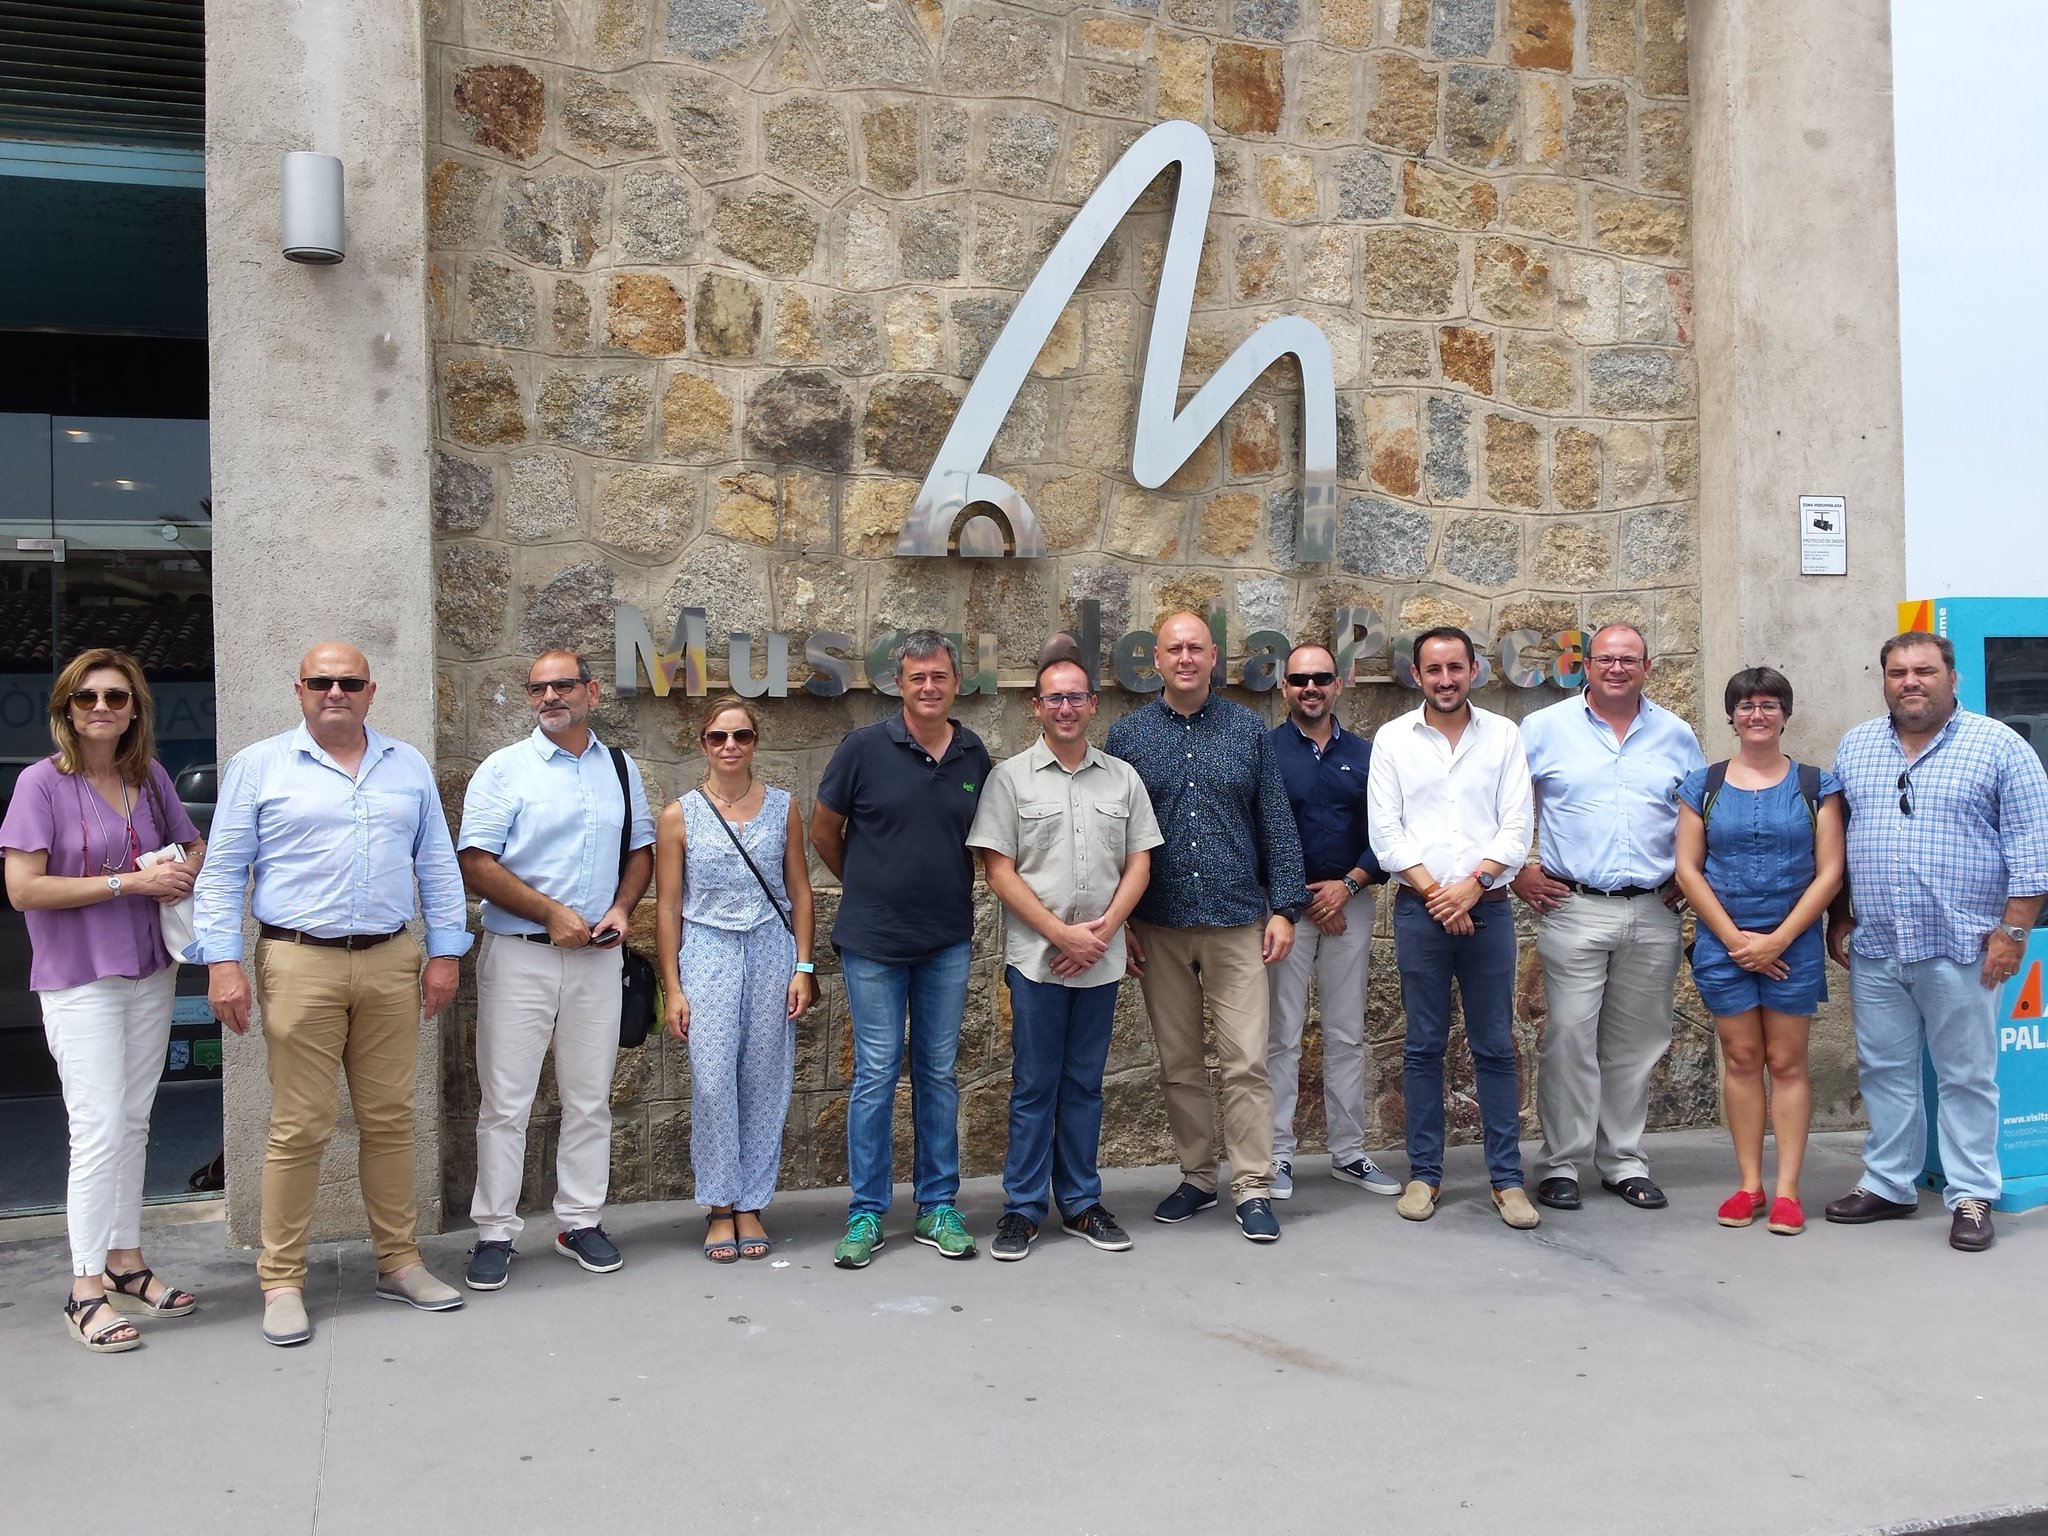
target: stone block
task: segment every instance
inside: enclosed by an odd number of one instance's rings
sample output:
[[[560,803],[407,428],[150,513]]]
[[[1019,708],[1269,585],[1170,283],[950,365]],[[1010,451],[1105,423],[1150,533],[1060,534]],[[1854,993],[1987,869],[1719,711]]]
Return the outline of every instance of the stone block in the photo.
[[[1438,500],[1458,500],[1470,495],[1471,483],[1468,440],[1470,416],[1469,405],[1461,398],[1431,395],[1425,403],[1428,444],[1423,466],[1426,486],[1431,497]]]
[[[765,0],[667,0],[666,42],[669,53],[682,54],[703,63],[752,57],[764,49],[772,36]]]
[[[1629,115],[1627,93],[1621,86],[1601,84],[1573,89],[1565,168],[1578,176],[1625,176],[1628,160]]]
[[[1603,587],[1611,581],[1613,560],[1612,536],[1609,530],[1593,524],[1570,522],[1546,524],[1539,536],[1532,574],[1537,584],[1544,587],[1589,590]]]
[[[717,481],[707,526],[710,531],[728,538],[761,546],[773,545],[777,541],[780,515],[778,486],[771,476],[754,471],[722,476]]]
[[[1432,55],[1447,58],[1488,56],[1493,47],[1496,17],[1494,0],[1429,0],[1427,46]]]
[[[605,243],[605,181],[594,175],[573,173],[515,180],[509,190],[503,218],[503,241],[508,252],[538,266],[580,269],[587,266],[598,248]]]
[[[1288,222],[1299,222],[1313,219],[1318,211],[1313,164],[1305,154],[1290,154],[1262,156],[1257,159],[1257,183],[1261,208],[1269,217]]]
[[[730,453],[734,403],[709,379],[681,372],[671,380],[663,396],[661,408],[661,431],[663,451],[669,457],[691,462],[714,462]]]
[[[1061,421],[1068,457],[1075,465],[1128,473],[1134,403],[1132,380],[1120,373],[1089,377],[1073,388]]]
[[[1529,73],[1519,76],[1519,154],[1522,165],[1556,168],[1561,164],[1564,153],[1564,114],[1565,88],[1561,78],[1548,74]]]
[[[1436,137],[1438,113],[1438,76],[1427,66],[1403,53],[1387,51],[1372,55],[1368,65],[1372,104],[1366,113],[1364,135],[1371,142],[1409,154],[1427,154]]]
[[[833,300],[827,316],[824,344],[826,361],[841,370],[852,373],[879,372],[884,362],[883,340],[870,306],[858,298],[840,297]]]
[[[541,439],[602,453],[626,453],[638,448],[646,435],[652,398],[645,378],[637,372],[582,373],[559,370],[550,373],[540,394],[537,409],[537,425]]]
[[[803,464],[832,471],[850,468],[853,454],[852,405],[850,398],[828,375],[813,369],[781,373],[759,386],[747,400],[745,442],[749,451],[782,463]]]
[[[1634,0],[1588,0],[1586,26],[1586,57],[1588,70],[1594,74],[1616,76],[1633,76],[1636,67],[1637,49]]]
[[[751,359],[757,349],[762,327],[762,298],[756,286],[739,277],[713,272],[701,277],[696,292],[696,335],[698,350],[709,358]]]
[[[1148,30],[1142,22],[1116,17],[1084,17],[1079,24],[1078,34],[1080,49],[1085,52],[1135,58],[1143,51]]]
[[[1315,145],[1347,142],[1354,138],[1354,117],[1357,94],[1353,80],[1353,58],[1349,55],[1329,48],[1312,48],[1301,77],[1300,104],[1300,138]]]
[[[1301,24],[1301,0],[1231,0],[1232,29],[1237,36],[1282,41]]]
[[[1502,398],[1529,409],[1555,412],[1569,410],[1577,398],[1574,370],[1576,348],[1547,334],[1515,331],[1507,334],[1503,373]]]
[[[1686,493],[1694,490],[1698,475],[1699,435],[1697,423],[1685,422],[1666,427],[1661,440],[1663,477],[1667,488],[1674,493]]]
[[[1675,256],[1684,252],[1687,236],[1686,205],[1677,201],[1636,195],[1598,186],[1591,191],[1593,242],[1599,248],[1624,255]]]
[[[590,297],[580,284],[571,279],[561,278],[554,282],[551,305],[551,324],[556,347],[569,352],[582,351],[590,345],[592,310]]]
[[[606,474],[600,478],[592,536],[596,542],[653,563],[673,558],[698,531],[698,494],[694,477],[685,471],[655,466],[639,466]]]
[[[1418,494],[1420,483],[1420,447],[1415,401],[1406,395],[1373,394],[1366,396],[1362,404],[1370,480],[1375,487],[1395,496],[1412,497]]]
[[[935,371],[942,363],[941,317],[937,296],[929,291],[914,290],[891,294],[885,304],[885,328],[888,342],[889,366],[896,371]]]
[[[1089,68],[1083,72],[1083,106],[1087,111],[1134,118],[1141,114],[1144,81],[1136,70]]]
[[[1082,323],[1077,303],[1070,301],[1056,319],[1032,365],[1031,373],[1037,377],[1054,377],[1072,372],[1080,365],[1082,352]]]
[[[940,82],[943,88],[963,99],[1046,95],[1056,90],[1061,70],[1060,50],[1051,23],[1036,17],[1008,11],[960,15],[951,23],[940,58]]]
[[[1031,267],[1032,246],[1027,223],[1020,209],[1000,202],[978,199],[972,210],[973,225],[971,264],[973,274],[979,281],[994,286],[1010,286],[1028,281]]]
[[[1490,516],[1470,516],[1452,519],[1445,527],[1442,543],[1441,564],[1447,575],[1482,587],[1499,588],[1512,583],[1520,573],[1521,524],[1513,518]]]
[[[1576,510],[1589,510],[1600,504],[1603,446],[1599,435],[1574,426],[1560,427],[1553,442],[1552,494],[1558,506]]]
[[[857,289],[873,289],[885,285],[893,277],[895,252],[888,207],[876,201],[860,200],[846,209],[840,276],[845,286]]]
[[[851,138],[838,105],[815,96],[797,96],[781,102],[763,112],[761,125],[764,158],[767,168],[829,199],[852,186]]]
[[[815,254],[820,225],[808,203],[791,192],[762,188],[746,194],[720,197],[710,225],[721,251],[771,276],[795,277],[809,266]]]
[[[546,541],[575,526],[579,512],[570,461],[559,453],[546,452],[519,457],[510,462],[502,526],[507,539],[528,543]]]
[[[1418,509],[1364,497],[1350,497],[1340,513],[1336,555],[1338,567],[1355,575],[1384,580],[1414,580],[1428,571],[1433,530],[1430,514]]]
[[[1656,465],[1653,440],[1647,430],[1632,426],[1616,426],[1607,433],[1607,449],[1614,491],[1618,500],[1624,504],[1639,499],[1655,480]]]
[[[723,654],[724,646],[715,643],[735,631],[758,633],[771,628],[767,561],[759,552],[747,550],[723,538],[708,534],[700,536],[680,563],[663,602],[660,625],[655,632],[663,636],[671,632],[676,614],[686,605],[705,609],[707,639],[714,639],[714,651]]]
[[[1589,408],[1602,415],[1672,415],[1691,410],[1694,404],[1693,370],[1689,354],[1659,349],[1618,347],[1589,352],[1587,369]]]
[[[447,435],[466,446],[482,448],[523,442],[526,432],[518,386],[510,369],[501,363],[474,359],[456,359],[446,364],[443,370],[443,404]]]
[[[1184,497],[1129,488],[1119,491],[1113,501],[1106,549],[1120,556],[1151,561],[1172,561],[1179,552],[1186,505]]]
[[[1281,50],[1246,43],[1228,42],[1216,44],[1211,73],[1214,126],[1225,134],[1278,134],[1285,105]]]
[[[1552,319],[1553,291],[1550,269],[1542,252],[1522,243],[1497,237],[1479,240],[1474,248],[1472,290],[1475,309],[1491,318],[1502,321],[1543,324]]]
[[[1564,257],[1561,269],[1556,276],[1556,318],[1559,329],[1574,340],[1590,344],[1613,342],[1619,333],[1622,302],[1621,270],[1612,261],[1571,252]]]
[[[493,504],[493,484],[491,466],[435,450],[431,484],[431,505],[435,532],[446,536],[478,532],[487,521]]]
[[[1155,37],[1156,76],[1155,101],[1156,115],[1161,119],[1182,118],[1202,123],[1207,117],[1207,90],[1210,60],[1210,45],[1204,38],[1178,35],[1161,30]]]
[[[1230,427],[1229,467],[1232,477],[1254,477],[1270,473],[1278,468],[1281,450],[1275,410],[1271,402],[1255,400],[1240,407],[1235,420]]]
[[[572,78],[563,93],[561,112],[563,133],[568,143],[593,155],[646,154],[662,147],[654,124],[630,92],[606,84],[598,80],[581,76]]]
[[[1395,207],[1395,184],[1393,170],[1384,156],[1371,152],[1362,152],[1348,157],[1337,166],[1338,200],[1337,217],[1346,220],[1376,220],[1390,217]]]
[[[613,642],[614,573],[604,561],[589,561],[570,566],[538,587],[525,587],[525,612],[519,639],[520,652],[530,655],[551,649],[569,649],[593,655],[608,653]]]
[[[491,64],[472,67],[457,72],[452,101],[476,146],[524,161],[538,153],[545,120],[545,91],[541,79],[530,70],[515,64]]]
[[[1318,8],[1324,39],[1341,48],[1364,49],[1372,45],[1374,0],[1322,0]]]
[[[954,106],[940,106],[932,108],[930,145],[932,182],[939,186],[954,186],[965,182],[969,174],[969,145],[970,121],[965,109]]]
[[[1643,510],[1623,519],[1621,542],[1623,580],[1646,585],[1662,584],[1676,578],[1693,576],[1697,569],[1697,538],[1693,514],[1688,507]]]
[[[885,469],[922,476],[931,466],[960,402],[957,395],[935,379],[921,377],[892,381],[879,386],[871,393],[863,419],[861,443],[864,459]]]
[[[1352,275],[1354,256],[1352,238],[1346,230],[1322,227],[1308,234],[1302,257],[1299,291],[1302,297],[1313,302],[1349,308],[1353,293]]]
[[[1516,90],[1514,77],[1509,70],[1462,64],[1452,66],[1446,73],[1443,97],[1444,151],[1448,159],[1468,166],[1490,168],[1512,163],[1516,157]]]
[[[1404,165],[1404,210],[1409,216],[1465,230],[1483,229],[1494,220],[1498,211],[1498,196],[1489,181],[1442,172],[1417,161]]]
[[[532,282],[522,271],[480,258],[469,266],[466,287],[468,334],[471,340],[498,346],[522,346],[532,337],[536,316],[536,300]]]
[[[623,175],[619,231],[624,254],[629,260],[676,265],[687,259],[691,249],[690,192],[688,180],[679,173],[654,170],[634,170]]]
[[[1569,73],[1573,67],[1575,21],[1570,0],[1509,0],[1508,13],[1509,62],[1517,69],[1546,70]]]
[[[669,80],[666,103],[671,138],[679,164],[700,178],[713,180],[742,170],[749,129],[737,98],[723,82],[707,76],[680,74]]]
[[[1102,481],[1097,476],[1085,473],[1074,473],[1046,480],[1032,493],[1031,504],[1037,515],[1049,552],[1056,554],[1091,548],[1095,545],[1101,524]]]
[[[1487,495],[1499,505],[1534,509],[1542,503],[1542,442],[1537,429],[1530,423],[1499,415],[1488,415],[1484,424],[1484,460]]]
[[[1182,494],[1206,489],[1214,485],[1217,479],[1220,456],[1214,434],[1202,440],[1160,488],[1165,493]]]
[[[1403,227],[1369,229],[1364,236],[1363,278],[1366,308],[1373,313],[1425,316],[1449,313],[1453,309],[1459,252],[1457,241],[1451,236],[1426,229]]]
[[[1043,648],[1056,623],[1051,570],[1039,562],[973,560],[964,615],[966,634],[995,633],[999,654],[1012,658],[1012,665],[1026,663]]]
[[[558,44],[553,0],[468,0],[467,14],[478,30],[474,42],[517,52],[536,53],[553,49]]]
[[[866,0],[807,0],[803,10],[827,84],[867,86],[922,83],[929,69],[927,45],[904,6],[877,7]],[[695,0],[674,0],[687,5]]]
[[[1643,0],[1643,40],[1640,77],[1645,91],[1655,96],[1685,96],[1688,92],[1688,62],[1685,0]]]
[[[917,108],[912,103],[891,103],[864,108],[860,121],[865,181],[884,193],[901,194],[914,188],[919,174],[919,132]]]
[[[490,171],[453,160],[441,160],[427,178],[425,193],[430,246],[437,249],[474,243],[480,232],[484,206],[494,181]]]
[[[793,289],[786,289],[778,296],[772,331],[771,350],[775,361],[782,363],[815,363],[821,359],[822,345],[818,316],[810,301],[804,294]]]
[[[951,206],[929,205],[906,209],[901,216],[899,229],[898,264],[902,277],[917,280],[952,279],[960,275],[962,233],[959,213]]]
[[[1249,550],[1263,518],[1263,499],[1250,493],[1233,492],[1212,497],[1204,504],[1200,516],[1198,544],[1204,553],[1218,559],[1233,559]]]
[[[985,182],[1004,190],[1021,193],[1042,192],[1050,178],[1060,139],[1059,125],[1053,118],[1034,111],[998,116],[988,124],[982,173]]]
[[[920,485],[917,479],[856,479],[845,482],[840,521],[842,550],[847,556],[866,558],[893,554]]]
[[[1496,350],[1496,337],[1492,331],[1475,327],[1441,327],[1437,334],[1441,370],[1446,381],[1460,383],[1482,395],[1491,396],[1494,392],[1494,369]]]
[[[1503,213],[1504,222],[1510,227],[1568,242],[1577,242],[1580,224],[1576,189],[1569,181],[1542,179],[1521,182],[1513,186],[1506,197]]]
[[[682,352],[687,340],[684,299],[664,277],[649,273],[613,274],[606,282],[606,344],[652,357]]]
[[[509,601],[512,573],[510,556],[496,545],[465,541],[437,541],[435,548],[435,616],[439,633],[459,650],[487,655],[499,651]]]
[[[815,559],[780,560],[774,565],[773,580],[777,627],[800,641],[818,629],[857,634],[862,632],[862,596],[856,574],[841,562]],[[793,667],[800,664],[800,653],[792,658]]]
[[[1637,165],[1640,184],[1647,190],[1686,193],[1691,186],[1690,115],[1685,108],[1661,108],[1642,111],[1638,116],[1636,127]]]
[[[1290,288],[1286,240],[1280,232],[1263,226],[1252,225],[1241,228],[1237,240],[1234,263],[1235,291],[1239,298],[1247,300],[1268,300],[1284,297]]]

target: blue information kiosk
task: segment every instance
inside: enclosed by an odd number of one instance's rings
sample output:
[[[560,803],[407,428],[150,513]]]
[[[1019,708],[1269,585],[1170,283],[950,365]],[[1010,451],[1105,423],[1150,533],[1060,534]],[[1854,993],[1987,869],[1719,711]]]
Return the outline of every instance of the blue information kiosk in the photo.
[[[1930,632],[1946,637],[1955,647],[1959,698],[1961,706],[1999,719],[2027,739],[2048,766],[2048,598],[1956,598],[1904,602],[1899,608],[1900,629]],[[2000,1109],[1999,1155],[2004,1188],[1997,1210],[2020,1211],[2048,1204],[2048,1019],[2044,1019],[2044,991],[2048,991],[2048,926],[2036,925],[2018,974],[2001,989],[1996,1015]],[[1933,1188],[1941,1187],[1931,1074],[1928,1085],[1930,1130],[1926,1179]]]

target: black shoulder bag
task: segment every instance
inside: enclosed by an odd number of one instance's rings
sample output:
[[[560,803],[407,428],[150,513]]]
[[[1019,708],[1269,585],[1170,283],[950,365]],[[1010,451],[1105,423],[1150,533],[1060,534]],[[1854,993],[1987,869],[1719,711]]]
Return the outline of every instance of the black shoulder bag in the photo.
[[[793,936],[793,924],[790,916],[778,901],[759,867],[755,864],[731,825],[717,810],[701,787],[696,791],[726,833],[756,879],[786,930]]]
[[[621,1003],[618,1044],[626,1050],[643,1045],[656,1019],[659,1003],[659,983],[656,968],[646,957],[627,946],[622,955]],[[608,748],[622,793],[623,815],[619,859],[620,875],[629,856],[632,827],[631,800],[624,754],[618,748]]]

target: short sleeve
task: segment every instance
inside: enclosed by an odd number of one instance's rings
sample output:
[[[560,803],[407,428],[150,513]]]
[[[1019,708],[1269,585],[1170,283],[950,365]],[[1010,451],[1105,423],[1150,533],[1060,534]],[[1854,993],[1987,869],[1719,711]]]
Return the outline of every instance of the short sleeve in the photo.
[[[1126,838],[1126,849],[1132,852],[1149,850],[1162,845],[1164,841],[1149,794],[1135,770],[1128,770],[1127,794],[1131,812]]]
[[[1825,768],[1821,770],[1820,795],[1822,801],[1830,797],[1844,795],[1845,789],[1840,779],[1831,771]]]
[[[494,761],[486,760],[475,772],[465,790],[461,821],[455,844],[460,849],[476,848],[495,857],[502,856],[510,836],[515,806],[503,791],[502,777]]]
[[[830,812],[843,817],[850,815],[858,795],[860,777],[858,759],[864,745],[865,731],[855,731],[844,737],[830,759],[818,786],[816,801]]]
[[[20,775],[0,827],[0,846],[23,852],[50,852],[55,813],[50,795],[57,777],[45,762],[32,766]]]
[[[968,846],[996,852],[1014,860],[1016,853],[1016,795],[1011,774],[1000,767],[989,774],[979,798],[974,818],[965,841]]]
[[[1704,766],[1693,770],[1684,777],[1673,791],[1674,800],[1697,813],[1702,813],[1707,770]]]

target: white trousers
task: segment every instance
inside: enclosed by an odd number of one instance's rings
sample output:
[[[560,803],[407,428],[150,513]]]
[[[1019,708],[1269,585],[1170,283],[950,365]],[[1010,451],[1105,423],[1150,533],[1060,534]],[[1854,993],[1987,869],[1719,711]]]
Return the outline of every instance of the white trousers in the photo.
[[[517,1211],[524,1173],[527,1128],[544,1057],[552,1043],[556,1089],[560,1107],[554,1212],[564,1230],[597,1225],[607,1198],[612,1120],[610,1094],[618,1047],[623,948],[567,949],[486,933],[478,965],[479,1010],[475,1044],[481,1098],[477,1121],[477,1174],[471,1209],[480,1240],[514,1241],[524,1227]]]
[[[1307,917],[1295,925],[1295,943],[1286,957],[1268,969],[1271,1026],[1268,1049],[1268,1070],[1274,1105],[1273,1157],[1291,1162],[1297,1146],[1294,1123],[1299,1093],[1299,1064],[1311,971],[1316,979],[1321,1020],[1324,1099],[1328,1146],[1334,1161],[1341,1164],[1364,1157],[1365,1071],[1364,1017],[1374,910],[1374,893],[1368,888],[1351,897],[1345,908],[1346,928],[1342,935],[1325,935]]]
[[[70,1162],[67,1189],[67,1223],[75,1276],[97,1276],[105,1269],[108,1251],[140,1247],[140,1220],[150,1116],[166,1060],[177,968],[170,966],[143,980],[115,977],[39,994],[47,1044],[59,1070],[69,1125]]]

